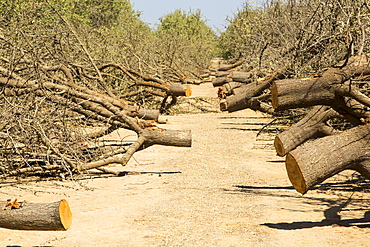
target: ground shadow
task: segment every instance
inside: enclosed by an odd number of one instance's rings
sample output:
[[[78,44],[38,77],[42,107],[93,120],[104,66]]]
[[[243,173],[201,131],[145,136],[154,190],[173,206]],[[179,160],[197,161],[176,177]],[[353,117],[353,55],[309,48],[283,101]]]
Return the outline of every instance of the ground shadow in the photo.
[[[334,227],[338,226],[339,227],[348,227],[355,226],[359,228],[370,228],[370,211],[365,212],[364,217],[359,219],[353,219],[341,220],[338,213],[342,210],[342,206],[334,206],[324,211],[325,220],[315,222],[313,221],[303,221],[287,223],[268,223],[260,224],[268,227],[283,230],[291,230],[304,229],[318,227],[332,226]]]
[[[266,223],[260,224],[268,227],[283,230],[290,230],[305,229],[309,228],[330,226],[337,227],[350,227],[355,226],[359,228],[370,228],[370,207],[365,207],[362,205],[370,205],[370,199],[353,198],[352,195],[345,199],[335,198],[329,198],[325,196],[322,197],[318,194],[311,196],[306,195],[303,197],[297,194],[293,186],[255,186],[235,185],[233,190],[224,190],[230,193],[241,193],[252,194],[260,196],[277,197],[283,197],[301,201],[300,203],[308,204],[327,207],[327,209],[323,211],[324,219],[321,221],[306,221],[271,223]],[[354,192],[358,191],[364,193],[369,192],[369,184],[360,177],[355,177],[339,182],[330,182],[324,183],[312,189],[319,193],[336,192],[336,193],[347,192]],[[350,219],[341,219],[340,213],[346,211],[346,207],[351,203],[351,208],[349,211],[364,211],[364,214],[362,218]]]

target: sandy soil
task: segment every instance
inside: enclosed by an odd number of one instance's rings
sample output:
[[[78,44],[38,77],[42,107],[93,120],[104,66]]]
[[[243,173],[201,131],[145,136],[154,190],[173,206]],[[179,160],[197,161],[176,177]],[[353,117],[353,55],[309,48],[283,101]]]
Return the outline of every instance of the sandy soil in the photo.
[[[188,148],[153,146],[136,154],[126,167],[112,166],[112,169],[129,171],[162,172],[162,174],[150,173],[120,177],[112,177],[93,175],[89,178],[71,181],[44,181],[19,184],[15,183],[0,183],[0,199],[4,201],[9,198],[34,202],[50,202],[66,199],[73,213],[73,223],[69,230],[60,232],[48,231],[19,231],[0,228],[0,246],[14,245],[23,246],[295,246],[370,246],[370,193],[363,189],[357,187],[358,179],[352,172],[341,173],[303,196],[296,192],[291,186],[286,174],[283,159],[275,155],[272,145],[272,136],[265,135],[255,138],[260,123],[266,123],[272,120],[268,116],[249,110],[245,110],[234,113],[215,113],[173,116],[168,117],[169,123],[162,127],[170,129],[191,129],[193,137],[193,147]],[[195,90],[194,96],[214,96],[214,89],[206,85]]]

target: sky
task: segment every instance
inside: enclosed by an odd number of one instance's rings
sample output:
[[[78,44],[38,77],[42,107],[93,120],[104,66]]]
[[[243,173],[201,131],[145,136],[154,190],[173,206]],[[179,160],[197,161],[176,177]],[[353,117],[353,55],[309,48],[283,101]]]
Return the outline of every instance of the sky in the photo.
[[[165,15],[173,12],[178,9],[181,9],[186,12],[192,11],[194,12],[198,9],[200,9],[202,15],[206,21],[206,24],[216,31],[219,29],[223,32],[228,24],[226,20],[227,17],[233,17],[236,12],[242,7],[246,0],[131,0],[134,9],[142,12],[141,19],[152,27],[155,27],[155,24],[159,24],[159,18]],[[255,0],[254,3],[250,2],[252,6],[261,1],[262,0]]]

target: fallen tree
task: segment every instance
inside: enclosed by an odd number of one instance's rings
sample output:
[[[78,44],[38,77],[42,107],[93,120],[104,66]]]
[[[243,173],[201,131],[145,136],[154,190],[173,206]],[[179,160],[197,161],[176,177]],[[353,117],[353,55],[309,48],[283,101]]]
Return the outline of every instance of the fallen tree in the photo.
[[[270,94],[267,90],[271,87],[271,83],[275,80],[284,76],[282,73],[276,72],[260,80],[247,84],[243,84],[233,83],[225,84],[219,91],[219,96],[222,100],[220,104],[220,110],[225,111],[232,112],[248,108],[259,111],[272,114],[274,110],[271,105],[265,102],[264,101],[270,98]]]
[[[88,62],[72,62],[71,58],[80,57],[57,50],[54,43],[43,49],[47,45],[42,39],[40,44],[33,42],[22,42],[30,47],[25,49],[12,40],[0,34],[0,105],[0,117],[5,120],[0,123],[0,179],[14,176],[45,175],[58,176],[73,175],[91,169],[115,163],[125,165],[135,152],[157,144],[173,146],[191,147],[191,131],[167,130],[155,126],[160,117],[160,113],[175,104],[178,96],[191,96],[190,88],[177,83],[172,83],[157,76],[150,76],[114,62],[97,65],[76,34],[72,32],[72,37],[77,39]],[[137,96],[144,97],[143,92],[150,96],[163,98],[160,109],[148,109],[131,100]],[[108,134],[121,129],[128,129],[131,133],[114,140],[109,140]],[[74,52],[76,47],[64,47],[59,43],[58,48]],[[9,50],[16,54],[16,58],[9,56]],[[39,52],[40,56],[34,56],[35,49]],[[167,98],[171,98],[171,102],[167,104]]]
[[[46,151],[39,150],[32,155],[25,151],[19,152],[23,149],[30,149],[29,143],[25,143],[25,141],[18,137],[16,143],[8,141],[14,137],[12,132],[2,132],[2,137],[5,143],[10,144],[3,146],[8,155],[12,153],[17,157],[13,159],[13,163],[20,159],[19,154],[28,155],[23,161],[29,166],[28,160],[36,159],[41,170],[58,170],[70,170],[74,172],[78,172],[114,163],[125,165],[134,153],[138,150],[143,149],[155,144],[164,145],[191,147],[191,136],[190,131],[185,131],[167,130],[158,128],[151,122],[147,123],[143,120],[132,117],[137,115],[127,102],[115,99],[84,88],[74,87],[48,82],[41,83],[34,81],[19,80],[2,78],[0,84],[7,99],[23,96],[27,96],[31,95],[61,106],[65,108],[67,112],[74,112],[88,120],[100,121],[106,123],[106,127],[98,134],[94,134],[86,136],[90,143],[93,140],[108,134],[120,128],[124,128],[132,130],[138,135],[138,139],[131,144],[126,148],[108,153],[103,153],[106,151],[99,151],[99,146],[94,146],[94,153],[99,154],[96,158],[90,150],[90,159],[83,158],[88,162],[75,161],[77,157],[72,158],[65,149],[61,151],[58,146],[63,146],[63,141],[54,133],[48,133],[45,129],[45,124],[42,120],[34,119],[28,123],[20,123],[19,127],[30,132],[33,132],[32,137],[41,143],[46,147]],[[85,156],[79,143],[87,140],[79,139],[76,131],[70,130],[70,140],[69,148],[74,149],[74,157],[80,149],[80,155]],[[13,170],[2,166],[3,173],[2,177],[35,171],[41,171],[33,167],[21,168]],[[43,161],[41,157],[51,157],[44,152],[49,150],[54,156],[50,165],[48,160]],[[11,155],[7,158],[7,162],[12,163]],[[39,115],[43,116],[41,110]],[[36,145],[35,142],[30,145]]]
[[[305,117],[298,122],[276,136],[274,142],[274,146],[276,151],[279,156],[284,156],[304,142],[313,138],[325,136],[330,135],[335,133],[336,131],[333,127],[328,125],[327,122],[329,119],[339,117],[339,114],[331,108],[326,106],[315,106]]]
[[[286,156],[286,165],[289,178],[296,190],[303,194],[317,184],[345,169],[352,169],[358,171],[367,178],[370,178],[369,173],[368,127],[354,127],[369,122],[370,116],[370,99],[367,95],[369,89],[370,71],[370,63],[367,55],[350,57],[322,73],[311,73],[310,78],[298,79],[286,79],[283,72],[272,74],[257,81],[247,83],[239,81],[233,81],[231,76],[233,72],[218,72],[216,85],[223,85],[219,88],[220,110],[232,112],[247,108],[275,115],[283,111],[300,108],[311,108],[309,112],[299,121],[275,137],[274,144],[278,156]],[[343,129],[333,127],[332,121],[343,121],[349,123],[351,127],[347,127],[348,131],[342,132]]]
[[[352,80],[364,81],[369,79],[370,71],[369,61],[366,54],[361,56],[352,57],[347,61],[342,61],[340,66],[338,65],[328,69],[315,79],[289,79],[274,81],[271,88],[272,100],[272,106],[277,111],[319,105],[326,105],[330,106],[339,113],[355,124],[360,124],[360,118],[364,117],[362,114],[346,104],[347,101],[345,97],[349,97],[357,101],[367,107],[370,107],[370,99],[356,88],[353,84]]]
[[[328,178],[344,170],[349,169],[355,170],[367,178],[370,178],[369,155],[369,125],[362,126],[370,117],[370,98],[359,89],[360,82],[367,90],[370,71],[370,65],[366,55],[352,57],[341,64],[328,69],[317,78],[299,79],[288,79],[274,81],[271,89],[272,93],[272,105],[276,111],[314,106],[312,110],[302,119],[283,132],[276,136],[274,143],[277,154],[281,156],[286,155],[286,166],[289,179],[298,192],[304,194],[311,188]],[[327,121],[335,118],[341,118],[346,120],[354,127],[345,131],[341,131],[332,127]],[[319,137],[324,137],[312,141],[308,140]]]
[[[305,144],[288,153],[286,157],[286,167],[290,181],[298,192],[304,194],[312,187],[322,182],[326,179],[344,170],[349,169],[355,170],[370,180],[370,125],[359,126],[335,135],[324,137]]]

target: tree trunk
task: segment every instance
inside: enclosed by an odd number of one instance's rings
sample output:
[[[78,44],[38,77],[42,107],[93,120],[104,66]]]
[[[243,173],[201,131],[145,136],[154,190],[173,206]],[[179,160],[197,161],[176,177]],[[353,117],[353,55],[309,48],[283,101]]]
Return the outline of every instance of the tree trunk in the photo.
[[[345,82],[353,78],[362,78],[370,73],[370,68],[367,56],[364,55],[351,58],[344,67],[332,67],[327,70],[319,77],[315,79],[287,79],[273,82],[271,90],[272,98],[272,106],[276,111],[290,109],[313,106],[316,105],[328,105],[332,107],[341,114],[348,110],[344,102],[344,97],[351,97],[365,105],[370,105],[370,101],[368,97],[358,92],[358,90],[350,84],[346,84]]]
[[[219,70],[217,71],[226,71],[237,67],[241,65],[246,61],[242,60],[237,62],[236,62],[232,64],[221,64],[221,63],[219,64],[217,69]]]
[[[230,82],[223,85],[224,90],[225,88],[224,92],[225,91],[227,95],[231,95],[235,94],[234,88],[235,89],[241,87],[247,86],[246,85],[246,84],[239,82]]]
[[[369,168],[370,158],[370,125],[356,127],[338,134],[321,138],[303,145],[287,154],[286,159],[286,167],[289,178],[292,184],[298,192],[305,194],[309,189],[322,182],[328,178],[344,170],[349,169],[355,170],[359,172],[367,178],[370,178],[370,172]]]
[[[227,83],[232,82],[232,79],[228,77],[224,76],[225,77],[217,77],[213,79],[215,80],[212,80],[212,83],[214,87],[222,86],[223,85]]]
[[[271,82],[282,75],[281,73],[275,73],[265,78],[266,79],[262,81],[255,82],[238,87],[232,88],[233,95],[226,98],[226,100],[220,103],[220,109],[223,111],[233,112],[247,108],[250,108],[255,110],[259,110],[263,112],[272,113],[273,111],[272,107],[267,107],[267,104],[259,102],[258,97],[262,94],[264,90],[268,89],[271,85]]]
[[[249,83],[252,82],[251,76],[252,78],[253,73],[249,72],[236,71],[232,71],[230,72],[218,72],[216,73],[216,77],[212,82],[214,87],[221,86],[226,83],[235,82],[245,83]]]
[[[251,82],[251,78],[253,75],[254,74],[250,72],[234,71],[229,75],[231,79],[232,78],[233,81],[245,83],[249,83]]]
[[[68,204],[66,200],[62,200],[57,202],[51,203],[31,203],[25,202],[22,207],[13,209],[9,208],[0,211],[0,227],[4,228],[20,230],[54,230],[58,231],[63,230],[67,230],[70,226],[72,222],[72,214]],[[6,205],[5,201],[3,205]]]
[[[339,116],[339,114],[332,109],[326,106],[316,106],[302,119],[298,122],[290,127],[286,130],[275,137],[274,146],[278,155],[282,157],[306,141],[312,138],[324,136],[333,134],[336,131],[331,126],[326,125],[326,121],[334,117]]]
[[[102,159],[88,163],[79,165],[77,166],[77,170],[82,171],[88,170],[115,163],[125,165],[136,151],[144,149],[156,144],[161,145],[171,146],[186,147],[191,147],[192,143],[191,132],[190,130],[174,130],[156,129],[152,129],[148,128],[142,130],[139,134],[139,138],[132,144],[130,146],[125,152]]]
[[[149,129],[145,129],[143,133],[143,136],[145,136],[145,140],[144,145],[146,147],[157,144],[160,145],[170,146],[185,147],[191,147],[192,143],[192,139],[191,132],[190,130],[181,130]]]

